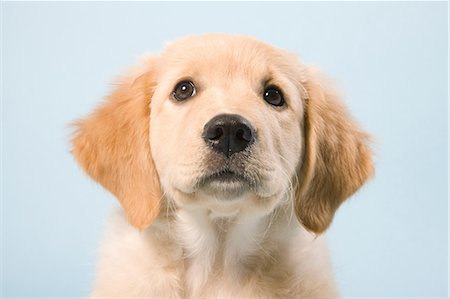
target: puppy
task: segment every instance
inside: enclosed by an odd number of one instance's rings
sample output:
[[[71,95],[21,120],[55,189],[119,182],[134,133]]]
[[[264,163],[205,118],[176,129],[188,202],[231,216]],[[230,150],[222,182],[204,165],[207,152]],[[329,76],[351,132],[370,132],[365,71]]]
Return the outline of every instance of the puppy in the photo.
[[[356,191],[374,172],[367,136],[351,118],[328,82],[316,71],[299,63],[293,55],[251,38],[221,34],[209,34],[181,39],[169,45],[161,54],[149,56],[122,78],[106,101],[89,116],[77,122],[73,142],[73,154],[87,174],[115,195],[123,209],[111,218],[102,248],[92,297],[155,298],[338,298],[322,233],[328,228],[339,205]]]

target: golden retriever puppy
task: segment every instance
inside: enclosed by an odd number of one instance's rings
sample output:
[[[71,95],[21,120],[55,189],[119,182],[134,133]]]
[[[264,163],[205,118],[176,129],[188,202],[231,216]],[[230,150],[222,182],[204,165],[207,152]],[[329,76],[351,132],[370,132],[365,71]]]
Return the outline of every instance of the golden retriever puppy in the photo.
[[[161,54],[148,56],[139,65],[120,79],[116,88],[103,104],[88,117],[77,122],[73,142],[73,154],[87,174],[114,194],[124,208],[111,218],[102,248],[92,297],[154,298],[334,298],[339,296],[332,277],[326,246],[322,234],[330,224],[336,209],[372,175],[373,167],[367,136],[351,118],[330,85],[314,70],[301,64],[294,56],[252,38],[220,34],[210,34],[181,39],[169,45]]]

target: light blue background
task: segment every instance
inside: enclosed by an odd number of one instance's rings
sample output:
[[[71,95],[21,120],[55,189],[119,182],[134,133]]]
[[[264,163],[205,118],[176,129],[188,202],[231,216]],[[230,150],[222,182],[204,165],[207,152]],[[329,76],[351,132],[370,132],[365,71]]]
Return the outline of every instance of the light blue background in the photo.
[[[185,35],[216,31],[247,34],[299,54],[306,63],[318,66],[334,77],[346,95],[346,102],[363,127],[376,137],[376,177],[340,209],[328,235],[338,283],[345,297],[424,297],[447,297],[447,218],[448,214],[447,195],[447,79],[447,2],[379,2],[201,3],[21,3],[5,2],[3,6],[3,126],[2,229],[3,295],[7,297],[83,297],[88,294],[93,276],[96,250],[104,221],[115,202],[114,197],[85,176],[69,154],[69,122],[88,113],[110,89],[109,82],[145,51],[159,51],[166,42]]]

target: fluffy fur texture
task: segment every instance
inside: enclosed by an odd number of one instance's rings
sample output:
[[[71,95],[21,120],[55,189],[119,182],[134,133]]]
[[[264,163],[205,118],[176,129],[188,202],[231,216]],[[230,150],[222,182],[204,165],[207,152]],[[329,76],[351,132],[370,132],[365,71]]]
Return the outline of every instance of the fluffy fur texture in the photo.
[[[338,296],[332,277],[323,233],[330,224],[337,208],[371,176],[373,169],[367,136],[351,118],[330,85],[317,71],[302,64],[292,55],[248,37],[210,34],[185,38],[171,44],[159,55],[148,56],[134,69],[118,81],[116,89],[93,114],[77,122],[73,142],[73,154],[87,173],[117,197],[124,209],[112,217],[102,248],[92,297],[157,298],[334,298]],[[203,128],[210,119],[224,113],[241,115],[255,128],[256,141],[248,148],[227,158],[212,150],[202,139]],[[177,82],[190,79],[196,86],[196,94],[183,102],[174,100],[172,93]],[[264,101],[262,95],[267,85],[276,85],[282,92],[286,102],[283,107],[274,107]],[[225,170],[230,168],[247,180],[205,182],[202,178]]]

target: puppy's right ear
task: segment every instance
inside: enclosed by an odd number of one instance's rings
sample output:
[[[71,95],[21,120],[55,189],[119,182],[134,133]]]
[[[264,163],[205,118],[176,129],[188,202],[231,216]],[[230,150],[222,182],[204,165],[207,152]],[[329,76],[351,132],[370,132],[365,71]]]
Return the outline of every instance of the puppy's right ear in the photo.
[[[107,97],[105,102],[86,118],[75,122],[76,131],[72,139],[73,146],[72,153],[86,172],[94,179],[115,195],[119,200],[131,224],[140,229],[149,226],[159,213],[161,196],[159,181],[151,155],[149,139],[150,104],[155,84],[155,72],[157,59],[152,57],[145,61],[145,69],[136,71],[122,79],[111,95]]]

